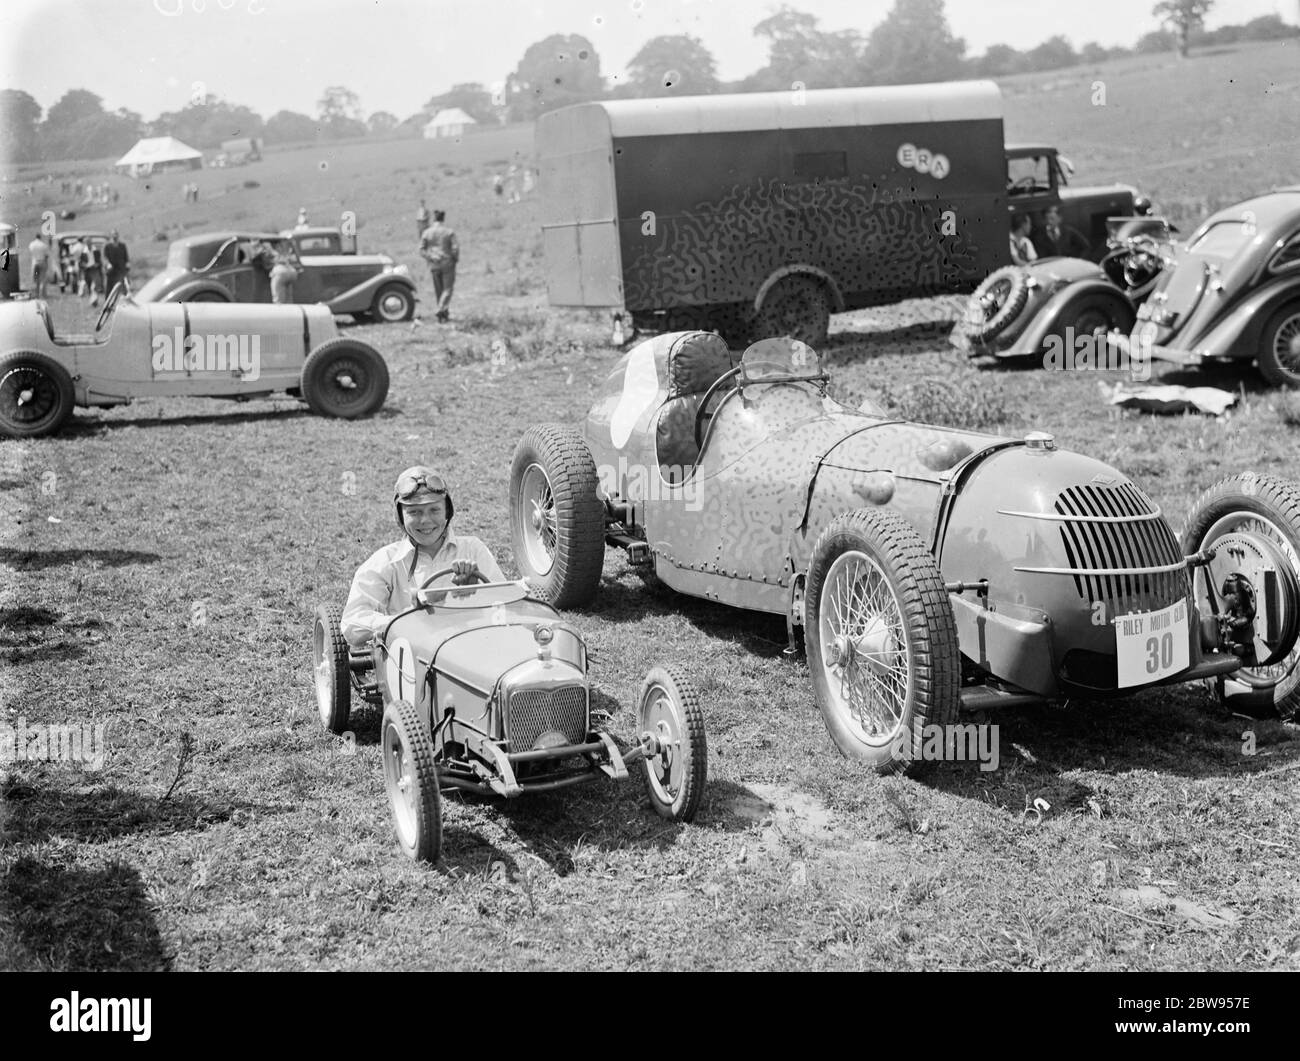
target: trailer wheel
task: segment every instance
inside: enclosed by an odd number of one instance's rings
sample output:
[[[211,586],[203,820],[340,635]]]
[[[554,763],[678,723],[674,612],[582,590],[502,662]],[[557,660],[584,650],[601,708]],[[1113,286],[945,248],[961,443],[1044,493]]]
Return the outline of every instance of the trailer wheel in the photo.
[[[755,340],[771,337],[788,337],[799,340],[815,348],[823,344],[829,334],[830,302],[825,286],[820,282],[808,276],[791,275],[778,280],[767,293],[753,323],[751,337]]]
[[[44,354],[28,351],[19,351],[0,358],[0,434],[16,438],[33,438],[54,433],[60,429],[72,415],[75,399],[73,383],[69,372],[60,364]]]

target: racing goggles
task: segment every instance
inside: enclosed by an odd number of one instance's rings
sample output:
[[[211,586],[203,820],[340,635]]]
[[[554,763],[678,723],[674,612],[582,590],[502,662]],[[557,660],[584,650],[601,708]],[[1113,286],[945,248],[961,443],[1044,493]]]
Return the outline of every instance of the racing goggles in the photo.
[[[411,505],[435,502],[446,497],[448,492],[445,482],[437,474],[422,472],[400,476],[396,486],[396,498],[399,504]]]

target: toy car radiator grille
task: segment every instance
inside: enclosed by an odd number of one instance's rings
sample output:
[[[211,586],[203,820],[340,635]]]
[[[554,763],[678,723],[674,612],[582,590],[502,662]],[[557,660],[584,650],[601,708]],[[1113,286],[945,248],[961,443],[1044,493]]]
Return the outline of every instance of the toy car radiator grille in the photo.
[[[510,697],[507,727],[507,738],[512,752],[529,751],[541,734],[551,731],[562,733],[571,745],[581,743],[586,736],[587,724],[586,690],[581,686],[568,686],[545,690],[526,689],[514,692]]]
[[[1167,607],[1186,597],[1190,591],[1189,577],[1177,539],[1151,501],[1129,482],[1116,486],[1081,485],[1061,491],[1054,508],[1063,518],[1060,531],[1078,593],[1092,605],[1102,601],[1112,616]]]

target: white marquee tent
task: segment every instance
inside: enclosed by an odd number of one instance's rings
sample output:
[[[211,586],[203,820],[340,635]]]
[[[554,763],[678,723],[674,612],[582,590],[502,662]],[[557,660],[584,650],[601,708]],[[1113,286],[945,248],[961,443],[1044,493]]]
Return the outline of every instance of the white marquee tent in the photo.
[[[140,139],[131,150],[115,163],[115,168],[134,177],[150,174],[170,169],[202,169],[202,153],[171,136]]]

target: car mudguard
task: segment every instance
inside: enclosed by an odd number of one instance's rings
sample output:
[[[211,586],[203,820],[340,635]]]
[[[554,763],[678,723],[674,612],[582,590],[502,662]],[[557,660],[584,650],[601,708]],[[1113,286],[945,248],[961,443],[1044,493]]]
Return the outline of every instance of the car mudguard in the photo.
[[[1108,280],[1097,278],[1088,278],[1075,281],[1052,294],[1035,315],[1033,319],[1010,346],[996,353],[1001,357],[1019,357],[1035,355],[1041,351],[1048,336],[1055,334],[1061,320],[1067,317],[1081,299],[1098,294],[1109,299],[1118,307],[1127,307],[1130,313],[1135,313],[1135,307],[1124,293]]]
[[[236,301],[234,294],[223,285],[214,281],[208,280],[188,283],[182,285],[165,294],[159,301],[174,302],[180,302],[193,301],[196,295],[204,293],[215,293],[221,295],[225,301]]]
[[[1273,277],[1239,301],[1220,312],[1209,326],[1195,335],[1177,334],[1164,345],[1174,349],[1194,351],[1202,356],[1216,359],[1253,360],[1257,354],[1262,331],[1274,312],[1287,302],[1300,297],[1300,275]]]
[[[334,314],[348,314],[368,311],[373,303],[375,294],[379,288],[390,283],[397,283],[407,288],[414,301],[418,302],[418,290],[410,277],[399,273],[390,272],[377,275],[337,295],[325,303]]]

